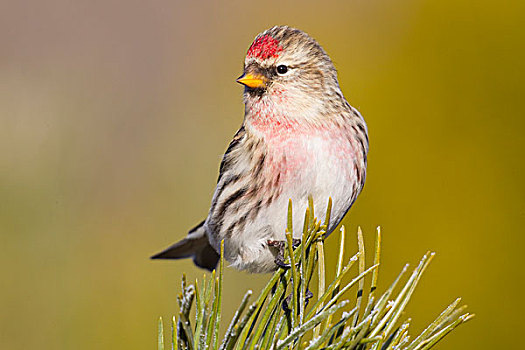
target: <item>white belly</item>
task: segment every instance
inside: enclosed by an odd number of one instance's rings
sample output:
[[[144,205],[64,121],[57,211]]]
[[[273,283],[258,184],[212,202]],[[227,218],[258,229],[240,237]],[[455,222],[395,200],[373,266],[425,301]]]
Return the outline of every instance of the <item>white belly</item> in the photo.
[[[225,240],[225,246],[227,253],[227,258],[236,268],[249,270],[255,272],[267,272],[275,270],[275,250],[267,245],[267,240],[285,240],[285,232],[287,225],[287,211],[289,199],[293,202],[293,232],[295,238],[301,238],[306,208],[308,207],[308,197],[312,196],[313,200],[316,218],[324,223],[329,198],[332,197],[332,212],[329,228],[333,229],[340,222],[352,203],[356,191],[360,191],[354,164],[355,149],[348,140],[342,140],[348,144],[343,145],[335,140],[317,136],[306,136],[302,139],[296,139],[271,150],[273,161],[279,161],[280,157],[285,157],[281,161],[283,169],[273,170],[272,176],[279,175],[282,179],[280,185],[282,190],[279,196],[268,206],[260,210],[256,217],[242,232]]]

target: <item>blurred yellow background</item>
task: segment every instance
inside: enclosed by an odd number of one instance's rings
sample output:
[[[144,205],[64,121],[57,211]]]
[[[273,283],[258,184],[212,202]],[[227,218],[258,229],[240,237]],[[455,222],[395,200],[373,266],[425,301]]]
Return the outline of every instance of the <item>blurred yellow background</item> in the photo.
[[[204,274],[189,262],[151,262],[148,257],[182,236],[206,215],[223,151],[243,119],[242,87],[234,82],[241,72],[245,52],[257,33],[279,23],[301,28],[317,39],[330,55],[338,68],[341,86],[348,100],[362,112],[368,124],[371,146],[366,187],[345,221],[349,234],[347,252],[356,251],[355,230],[360,224],[371,247],[376,225],[382,225],[384,240],[380,290],[390,283],[406,261],[415,264],[428,248],[438,254],[424,277],[406,313],[414,319],[412,334],[418,331],[459,295],[477,317],[438,344],[440,349],[478,349],[517,348],[524,323],[523,283],[525,198],[524,157],[525,105],[525,1],[460,1],[232,1],[226,2],[182,1],[5,1],[0,6],[0,228],[1,239],[0,340],[1,349],[155,349],[157,317],[174,315],[182,271],[192,280]],[[229,318],[245,289],[261,287],[267,277],[228,270],[225,278],[227,298],[223,317]],[[337,248],[336,236],[328,242],[329,249]]]

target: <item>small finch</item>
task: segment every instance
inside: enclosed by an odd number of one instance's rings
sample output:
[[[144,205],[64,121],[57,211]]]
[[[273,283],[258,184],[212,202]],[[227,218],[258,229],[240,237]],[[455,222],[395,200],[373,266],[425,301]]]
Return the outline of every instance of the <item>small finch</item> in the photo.
[[[192,257],[197,266],[211,270],[216,267],[219,257],[220,242],[224,239],[224,257],[235,268],[252,272],[271,272],[278,268],[276,261],[278,254],[274,241],[284,241],[287,222],[287,210],[289,198],[293,204],[293,227],[302,227],[309,196],[313,198],[314,206],[318,212],[326,212],[329,197],[333,199],[332,213],[327,232],[333,231],[350,208],[363,188],[365,180],[368,148],[367,126],[360,113],[347,102],[339,86],[336,70],[330,58],[319,44],[303,31],[285,26],[275,26],[258,35],[248,49],[244,63],[244,74],[236,81],[244,85],[245,114],[243,123],[226,150],[221,163],[218,180],[207,218],[188,233],[187,237],[158,254],[152,259],[176,259]],[[300,238],[302,229],[294,233],[295,238]]]

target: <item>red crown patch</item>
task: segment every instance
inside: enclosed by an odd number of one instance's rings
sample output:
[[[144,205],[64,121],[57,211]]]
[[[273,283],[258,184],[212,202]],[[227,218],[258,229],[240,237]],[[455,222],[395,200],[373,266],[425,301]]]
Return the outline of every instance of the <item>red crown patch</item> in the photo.
[[[249,49],[247,53],[247,57],[256,57],[262,59],[266,59],[272,57],[276,58],[283,49],[279,44],[279,41],[275,39],[269,35],[264,35],[257,38],[252,44]]]

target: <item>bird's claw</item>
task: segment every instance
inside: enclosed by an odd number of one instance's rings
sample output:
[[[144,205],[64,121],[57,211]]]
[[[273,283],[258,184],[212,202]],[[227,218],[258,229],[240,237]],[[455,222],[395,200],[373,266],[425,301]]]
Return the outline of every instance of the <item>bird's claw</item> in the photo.
[[[268,240],[267,242],[268,246],[273,247],[278,249],[277,256],[276,254],[275,261],[276,265],[280,267],[286,269],[288,269],[292,266],[284,261],[284,254],[286,245],[286,241]],[[300,239],[294,239],[296,238],[292,239],[292,248],[296,248],[300,245],[301,241]]]

